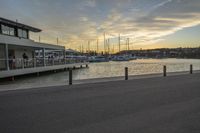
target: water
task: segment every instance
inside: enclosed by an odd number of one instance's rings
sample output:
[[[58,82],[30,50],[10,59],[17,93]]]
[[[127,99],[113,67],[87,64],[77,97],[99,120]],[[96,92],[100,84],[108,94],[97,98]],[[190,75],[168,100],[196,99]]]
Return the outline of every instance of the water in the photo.
[[[124,68],[127,67],[129,68],[129,74],[132,75],[141,75],[145,74],[162,73],[163,71],[163,65],[165,65],[167,66],[167,70],[168,72],[172,72],[189,71],[189,68],[190,64],[193,64],[194,70],[200,70],[200,60],[188,59],[143,59],[139,60],[135,60],[128,62],[114,62],[98,63],[90,64],[89,66],[90,68],[89,69],[79,70],[75,72],[75,79],[80,79],[97,78],[108,77],[123,76],[124,74]]]
[[[127,62],[113,62],[97,63],[93,63],[89,64],[89,68],[85,68],[76,70],[73,71],[73,79],[77,80],[86,79],[101,78],[106,77],[110,77],[123,76],[124,74],[124,69],[125,67],[129,67],[129,75],[140,75],[147,74],[162,73],[163,71],[163,65],[167,65],[167,72],[172,72],[189,71],[189,68],[190,64],[194,64],[193,65],[194,70],[200,70],[200,60],[196,59],[137,59],[139,60],[135,60]],[[41,86],[56,85],[67,84],[68,78],[68,72],[58,72],[60,73],[48,74],[50,75],[45,75],[38,77],[29,77],[17,80],[16,81],[11,83],[7,83],[7,84],[16,85],[11,87],[15,87],[20,88],[29,87],[34,87]]]

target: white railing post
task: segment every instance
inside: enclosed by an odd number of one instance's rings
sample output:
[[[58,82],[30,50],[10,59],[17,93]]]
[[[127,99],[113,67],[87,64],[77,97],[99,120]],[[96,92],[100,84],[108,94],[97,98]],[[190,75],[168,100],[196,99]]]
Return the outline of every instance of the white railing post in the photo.
[[[5,48],[6,60],[5,61],[6,65],[6,69],[9,70],[10,70],[9,61],[8,48],[8,44],[5,44]]]
[[[45,53],[45,48],[43,48],[42,52],[43,50],[43,66],[45,67],[46,66]]]
[[[25,63],[24,59],[21,59],[22,67],[22,69],[24,69],[24,65]]]

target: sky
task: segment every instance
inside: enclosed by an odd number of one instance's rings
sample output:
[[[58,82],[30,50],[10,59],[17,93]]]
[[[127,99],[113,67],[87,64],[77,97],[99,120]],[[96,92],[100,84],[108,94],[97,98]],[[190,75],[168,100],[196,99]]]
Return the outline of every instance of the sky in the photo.
[[[164,48],[187,47],[200,47],[200,0],[0,0],[0,17],[2,17],[20,22],[26,24],[39,28],[43,30],[41,33],[31,33],[31,39],[38,41],[39,35],[42,42],[56,44],[57,37],[60,45],[67,46],[65,47],[79,50],[82,48],[87,51],[88,47],[88,43],[89,41],[90,50],[97,50],[97,38],[99,41],[99,51],[104,50],[104,32],[106,39],[109,39],[109,46],[113,52],[118,50],[118,36],[121,35],[121,50],[126,50],[126,42],[127,38],[130,38],[130,49],[141,49]]]

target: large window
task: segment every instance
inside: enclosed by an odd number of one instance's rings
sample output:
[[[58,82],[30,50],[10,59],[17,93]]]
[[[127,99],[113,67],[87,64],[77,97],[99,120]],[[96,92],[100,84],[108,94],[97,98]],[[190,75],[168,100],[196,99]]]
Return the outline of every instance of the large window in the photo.
[[[14,36],[15,34],[15,29],[12,27],[7,26],[2,24],[1,26],[2,32],[2,34],[9,35],[10,35]]]
[[[1,25],[2,33],[3,34],[9,35],[10,34],[9,29],[9,27],[4,25]]]
[[[18,29],[18,37],[23,37],[23,33],[22,29]]]
[[[23,38],[28,38],[28,36],[26,35],[28,35],[26,30],[23,30]]]
[[[26,30],[18,28],[10,27],[6,25],[2,24],[0,25],[1,27],[1,31],[2,29],[1,33],[5,35],[16,36],[23,38],[28,38],[28,30]]]
[[[8,34],[14,36],[15,34],[15,29],[14,28],[10,28],[9,32],[10,30],[10,34]]]
[[[18,29],[18,37],[27,38],[28,38],[28,34],[26,30]]]

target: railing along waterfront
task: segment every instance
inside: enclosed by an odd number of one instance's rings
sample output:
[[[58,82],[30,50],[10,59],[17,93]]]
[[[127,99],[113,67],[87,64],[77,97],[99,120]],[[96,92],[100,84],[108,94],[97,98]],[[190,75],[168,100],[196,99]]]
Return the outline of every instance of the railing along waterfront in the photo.
[[[176,69],[176,71],[171,71],[172,67],[173,66],[167,65],[163,65],[159,64],[159,71],[161,72],[154,73],[150,73],[135,75],[134,76],[130,69],[134,68],[130,66],[128,67],[124,67],[124,69],[120,69],[123,74],[118,76],[108,76],[97,78],[89,78],[87,79],[92,79],[92,83],[94,80],[95,79],[104,81],[109,80],[107,81],[112,80],[110,81],[117,80],[121,80],[126,79],[124,80],[129,80],[129,76],[131,80],[132,79],[137,79],[137,75],[139,77],[150,77],[155,76],[164,77],[176,75],[187,74],[191,74],[200,72],[199,69],[197,71],[197,67],[196,65],[188,64],[184,66],[186,68],[184,70],[180,70]],[[68,84],[71,85],[74,81],[72,80],[75,80],[75,82],[80,80],[73,77],[73,75],[76,76],[77,72],[72,69],[69,70],[68,79]],[[195,70],[194,68],[193,66],[195,66]]]
[[[69,58],[65,59],[61,58],[56,58],[52,59],[46,58],[32,58],[28,59],[18,58],[16,59],[9,59],[9,60],[4,59],[0,59],[0,71],[4,71],[7,70],[6,64],[8,63],[6,63],[8,60],[9,69],[10,70],[22,69],[27,68],[41,67],[50,66],[60,65],[69,64],[80,63],[84,63],[88,61],[84,59],[77,59]]]

